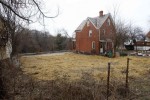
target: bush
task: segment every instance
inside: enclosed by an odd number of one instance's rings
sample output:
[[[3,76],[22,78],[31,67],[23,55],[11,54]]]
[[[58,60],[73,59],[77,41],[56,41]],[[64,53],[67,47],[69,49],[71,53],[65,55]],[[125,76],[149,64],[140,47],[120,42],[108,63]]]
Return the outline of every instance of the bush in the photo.
[[[128,54],[124,52],[120,52],[120,56],[127,56]]]

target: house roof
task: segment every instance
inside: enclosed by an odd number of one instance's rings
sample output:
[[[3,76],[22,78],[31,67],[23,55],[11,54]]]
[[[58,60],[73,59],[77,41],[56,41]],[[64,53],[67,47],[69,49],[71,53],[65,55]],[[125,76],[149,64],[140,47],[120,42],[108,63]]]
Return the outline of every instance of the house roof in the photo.
[[[81,24],[79,25],[75,31],[81,31],[86,23],[86,20],[83,20]]]
[[[150,31],[149,31],[146,36],[150,38]]]
[[[101,17],[97,16],[99,17],[93,17],[95,18],[88,17],[88,18],[97,29],[99,29],[110,15],[111,14],[106,14]]]
[[[96,29],[99,29],[110,15],[111,18],[111,16],[109,12],[108,14],[106,14],[100,17],[99,16],[95,17],[91,18],[93,17],[89,17],[80,24],[75,31],[81,31],[88,20],[94,25]]]

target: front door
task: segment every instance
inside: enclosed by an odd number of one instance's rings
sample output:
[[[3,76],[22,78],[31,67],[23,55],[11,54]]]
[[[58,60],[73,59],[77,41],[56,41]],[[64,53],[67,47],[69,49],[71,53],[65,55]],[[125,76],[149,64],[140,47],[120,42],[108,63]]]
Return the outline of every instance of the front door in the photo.
[[[105,52],[105,42],[100,42],[100,54],[104,54]]]

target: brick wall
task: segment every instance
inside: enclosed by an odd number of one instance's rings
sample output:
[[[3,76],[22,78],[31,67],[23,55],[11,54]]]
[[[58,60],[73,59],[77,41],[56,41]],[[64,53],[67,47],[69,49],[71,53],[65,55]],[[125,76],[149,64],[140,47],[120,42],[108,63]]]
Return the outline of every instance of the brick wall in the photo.
[[[91,54],[93,50],[92,47],[92,41],[95,41],[95,50],[94,48],[95,54],[99,54],[100,52],[100,46],[99,37],[100,39],[99,35],[99,31],[100,31],[101,37],[104,29],[105,29],[105,34],[103,36],[108,39],[110,39],[114,38],[113,31],[113,25],[111,21],[110,22],[110,27],[108,24],[107,19],[99,30],[97,29],[95,28],[91,22],[90,23],[88,27],[87,24],[86,24],[82,30],[83,31],[78,32],[80,31],[76,32],[76,48],[75,50],[79,52],[86,53],[87,53]],[[109,43],[107,47],[107,49],[112,49],[112,45]],[[90,38],[89,35],[89,30],[92,30],[92,35]]]
[[[82,31],[80,32],[76,32],[76,51],[82,52],[85,53],[91,53],[93,51],[92,46],[92,41],[95,41],[95,53],[98,54],[99,54],[99,33],[97,29],[96,30],[92,23],[91,22],[89,26],[85,25]],[[89,30],[92,30],[92,34],[90,38],[89,36]]]
[[[114,38],[113,25],[112,21],[110,21],[110,27],[107,22],[108,18],[107,19],[101,27],[100,29],[100,33],[104,33],[103,32],[103,29],[105,29],[105,33],[104,37],[108,39],[110,39]],[[109,19],[110,19],[110,18],[109,17]],[[101,35],[102,35],[103,34],[101,34]]]

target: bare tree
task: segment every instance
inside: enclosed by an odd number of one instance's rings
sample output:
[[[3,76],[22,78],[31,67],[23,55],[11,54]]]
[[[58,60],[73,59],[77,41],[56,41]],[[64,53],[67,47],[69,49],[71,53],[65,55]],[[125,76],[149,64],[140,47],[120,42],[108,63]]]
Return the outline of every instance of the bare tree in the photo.
[[[115,5],[114,7],[113,5],[112,18],[114,22],[113,24],[114,26],[114,31],[115,33],[113,41],[114,43],[114,49],[119,48],[124,46],[124,42],[125,42],[130,39],[131,40],[133,40],[137,38],[138,36],[143,34],[143,31],[141,27],[135,27],[131,21],[128,25],[127,21],[123,20],[122,19],[119,14],[119,6]]]
[[[40,3],[43,3],[38,0],[2,0],[0,1],[1,7],[1,15],[7,17],[8,12],[11,14],[13,14],[17,16],[17,17],[26,21],[31,21],[30,17],[31,18],[33,16],[38,15],[39,17],[54,18],[58,16],[59,12],[58,11],[57,15],[51,17],[44,14],[40,6]],[[11,17],[10,15],[9,17]],[[33,10],[35,11],[32,11]]]
[[[116,24],[116,42],[115,40],[116,44],[115,42],[117,48],[121,47],[121,49],[124,45],[124,43],[128,38],[128,28],[126,24],[125,26],[125,22],[124,22],[120,20],[120,22],[119,20]]]
[[[125,22],[125,21],[122,20],[119,14],[119,6],[118,5],[114,5],[112,9],[114,10],[112,11],[111,9],[112,13],[113,26],[113,30],[112,33],[113,31],[112,38],[111,36],[114,46],[114,48],[113,53],[115,57],[115,55],[116,49],[123,45],[123,44],[126,40],[128,38],[127,34],[128,32],[128,28]]]
[[[141,27],[137,27],[133,26],[134,25],[130,22],[129,26],[128,24],[129,33],[128,34],[131,40],[132,40],[136,39],[139,34],[143,34],[143,31]]]
[[[59,9],[55,16],[48,16],[43,12],[41,8],[42,4],[41,5],[42,1],[40,0],[0,0],[0,48],[1,48],[5,47],[7,42],[10,41],[12,42],[12,50],[13,50],[12,54],[14,55],[16,50],[15,51],[16,47],[15,47],[17,42],[15,36],[16,32],[19,31],[21,23],[30,23],[35,21],[37,21],[32,19],[38,18],[38,20],[41,19],[44,23],[44,18],[54,18],[58,16],[59,14]],[[0,99],[2,99],[1,97],[5,96],[8,93],[5,90],[5,85],[3,84],[3,80],[1,76],[2,76],[2,70],[1,70],[3,66],[2,63],[3,63],[0,59]]]
[[[28,52],[32,53],[45,52],[50,51],[56,49],[53,46],[55,37],[50,34],[51,33],[34,30],[31,30],[24,28],[20,30],[21,31],[16,32],[15,37],[15,43],[16,49],[15,49],[17,53],[28,53],[26,52],[30,53]]]
[[[17,26],[20,26],[20,22],[25,22],[30,23],[35,21],[37,21],[32,19],[35,18],[36,15],[36,18],[41,19],[44,23],[44,18],[54,18],[58,16],[59,14],[59,9],[56,15],[54,16],[50,16],[44,15],[46,14],[42,11],[41,6],[42,6],[41,3],[43,3],[39,0],[0,0],[0,19],[6,29],[5,28],[5,32],[3,32],[3,37],[5,36],[6,40],[5,38],[5,43],[4,43],[5,45],[8,40],[8,38],[11,38],[12,39],[13,53],[11,54],[14,54],[14,36],[17,29],[16,25]]]

